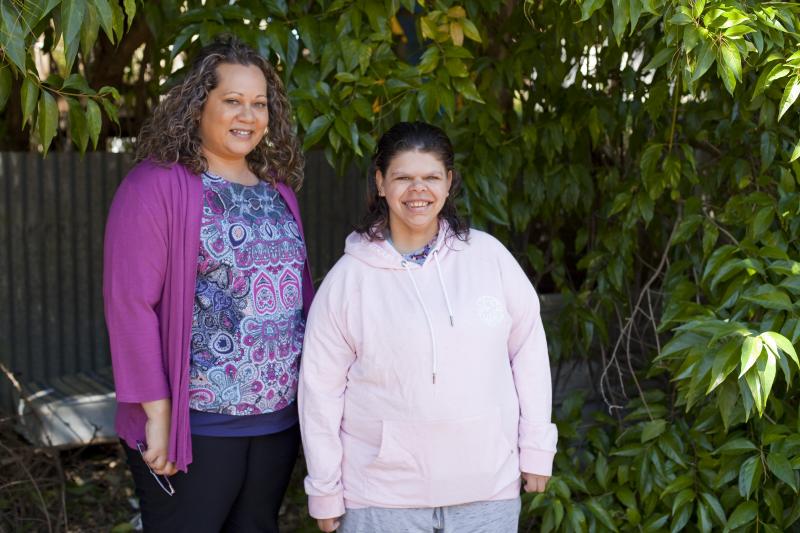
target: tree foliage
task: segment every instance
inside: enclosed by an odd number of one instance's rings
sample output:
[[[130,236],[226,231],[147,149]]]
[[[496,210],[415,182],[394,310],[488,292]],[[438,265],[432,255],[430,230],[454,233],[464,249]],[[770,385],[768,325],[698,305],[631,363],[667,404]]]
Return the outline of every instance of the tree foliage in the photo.
[[[7,106],[12,95],[15,97],[11,104],[18,113],[5,113],[4,122],[21,122],[20,126],[30,125],[29,130],[46,153],[58,131],[61,114],[58,101],[64,102],[73,142],[83,152],[90,142],[97,148],[101,127],[101,106],[111,121],[117,122],[117,108],[114,101],[119,99],[119,92],[112,86],[90,87],[79,65],[88,65],[101,29],[110,43],[118,43],[136,13],[135,0],[126,0],[121,4],[114,0],[38,0],[34,1],[0,0],[0,111]],[[50,59],[45,78],[37,65],[37,60]],[[20,134],[13,131],[5,131],[6,135]]]
[[[6,37],[21,32],[3,15],[0,105],[11,95],[46,146],[59,119],[67,121],[73,142],[81,149],[98,136],[101,106],[113,117],[117,93],[91,84],[93,59],[107,40],[120,46],[140,27],[130,66],[117,87],[122,128],[154,103],[161,85],[180,76],[183,57],[221,32],[237,33],[277,64],[290,93],[305,149],[321,149],[340,170],[371,153],[377,136],[396,120],[424,119],[444,126],[455,142],[465,190],[462,201],[474,224],[489,228],[506,242],[543,290],[561,293],[566,307],[548,332],[558,367],[556,385],[577,361],[588,368],[602,406],[587,428],[581,420],[581,401],[574,397],[562,407],[557,475],[545,494],[525,501],[526,517],[544,531],[789,530],[800,516],[800,433],[797,396],[800,274],[800,142],[797,98],[800,94],[800,6],[786,2],[683,0],[529,0],[522,2],[487,0],[226,1],[145,3],[53,0],[29,17],[23,49]],[[48,51],[65,50],[56,79],[38,79],[31,53],[37,41]],[[53,100],[66,99],[68,113],[53,114]],[[0,0],[6,12],[24,4]]]

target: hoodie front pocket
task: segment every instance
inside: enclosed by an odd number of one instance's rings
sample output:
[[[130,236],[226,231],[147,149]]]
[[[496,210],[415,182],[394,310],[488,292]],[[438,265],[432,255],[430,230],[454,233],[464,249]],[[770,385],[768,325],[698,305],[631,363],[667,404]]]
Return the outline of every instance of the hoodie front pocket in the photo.
[[[418,502],[423,497],[422,504],[448,505],[448,501],[472,501],[493,496],[501,473],[509,470],[509,461],[516,463],[517,448],[507,436],[499,412],[459,420],[414,422],[406,421],[383,421],[380,451],[366,472],[371,489],[383,494],[391,500]]]

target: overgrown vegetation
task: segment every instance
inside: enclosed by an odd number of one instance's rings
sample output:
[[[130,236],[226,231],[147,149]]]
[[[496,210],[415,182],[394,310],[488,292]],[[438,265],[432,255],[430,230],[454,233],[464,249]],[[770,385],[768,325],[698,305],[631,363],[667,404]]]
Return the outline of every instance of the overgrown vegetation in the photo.
[[[128,522],[135,514],[128,499],[133,496],[132,485],[126,465],[118,447],[106,445],[61,452],[36,450],[15,434],[11,417],[0,419],[0,515],[0,531],[19,532],[86,532],[131,531]]]
[[[787,531],[797,528],[800,451],[797,344],[800,339],[800,240],[800,177],[797,100],[800,95],[800,5],[790,2],[680,0],[468,1],[270,1],[146,3],[133,18],[134,2],[112,3],[111,30],[98,34],[93,25],[106,28],[104,0],[49,3],[60,8],[32,23],[24,53],[41,34],[59,74],[42,82],[28,62],[13,61],[5,13],[0,96],[21,82],[39,87],[39,119],[29,90],[23,94],[21,115],[37,125],[39,140],[54,136],[51,99],[67,89],[82,91],[81,74],[99,94],[73,98],[84,108],[102,92],[106,100],[115,94],[92,80],[93,58],[104,50],[104,39],[126,40],[115,32],[123,12],[146,29],[118,88],[122,132],[154,99],[159,83],[168,78],[181,55],[227,30],[247,39],[281,65],[307,149],[320,148],[339,169],[371,152],[378,133],[397,120],[425,119],[442,125],[454,137],[465,182],[464,207],[476,225],[488,227],[511,247],[542,291],[562,293],[566,307],[549,332],[556,366],[584,365],[596,387],[586,408],[576,396],[562,406],[556,476],[543,496],[526,497],[524,528],[546,531]],[[97,135],[68,114],[70,136],[80,148]],[[69,22],[78,3],[86,6],[78,31]],[[85,33],[85,46],[67,41]],[[22,4],[3,0],[5,12]],[[62,48],[75,62],[57,59]]]

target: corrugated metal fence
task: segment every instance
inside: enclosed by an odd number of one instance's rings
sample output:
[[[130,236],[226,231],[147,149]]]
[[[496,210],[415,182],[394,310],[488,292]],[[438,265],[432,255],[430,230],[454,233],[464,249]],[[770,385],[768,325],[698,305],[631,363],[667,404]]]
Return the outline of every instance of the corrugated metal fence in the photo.
[[[46,158],[30,153],[0,153],[0,268],[4,271],[0,278],[0,360],[23,382],[44,380],[56,376],[100,369],[110,364],[102,307],[102,244],[107,211],[116,188],[132,164],[129,154],[90,153],[82,157],[73,153],[52,153]],[[365,177],[354,170],[344,177],[337,177],[320,152],[307,153],[306,180],[299,196],[315,280],[319,280],[342,253],[344,239],[361,213],[364,203]],[[11,407],[10,383],[0,375],[0,409]]]

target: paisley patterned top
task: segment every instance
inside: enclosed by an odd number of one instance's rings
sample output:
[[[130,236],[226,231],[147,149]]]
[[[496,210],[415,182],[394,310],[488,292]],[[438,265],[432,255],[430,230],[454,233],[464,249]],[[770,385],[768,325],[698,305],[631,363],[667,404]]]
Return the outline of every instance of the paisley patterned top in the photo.
[[[434,247],[438,238],[438,232],[426,245],[419,249],[401,255],[406,261],[413,262],[422,265]],[[394,246],[394,245],[390,237],[388,242]]]
[[[296,397],[300,356],[305,324],[302,315],[302,271],[306,257],[305,246],[294,218],[277,190],[267,182],[245,187],[206,172],[203,176],[204,198],[191,342],[190,389],[190,410],[229,415],[259,415],[276,412],[292,404]]]

